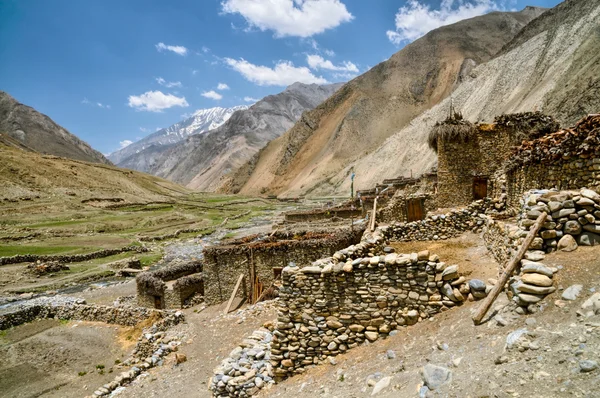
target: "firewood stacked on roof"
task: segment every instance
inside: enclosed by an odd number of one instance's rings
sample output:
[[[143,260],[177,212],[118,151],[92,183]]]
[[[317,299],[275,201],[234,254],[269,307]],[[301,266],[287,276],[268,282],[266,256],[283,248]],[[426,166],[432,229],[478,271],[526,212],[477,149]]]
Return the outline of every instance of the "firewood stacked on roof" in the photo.
[[[514,152],[512,159],[507,166],[507,170],[511,170],[523,164],[530,163],[550,162],[582,155],[585,157],[593,153],[600,152],[600,114],[589,115],[580,120],[574,127],[561,130],[533,140],[523,141],[521,146],[517,147]]]

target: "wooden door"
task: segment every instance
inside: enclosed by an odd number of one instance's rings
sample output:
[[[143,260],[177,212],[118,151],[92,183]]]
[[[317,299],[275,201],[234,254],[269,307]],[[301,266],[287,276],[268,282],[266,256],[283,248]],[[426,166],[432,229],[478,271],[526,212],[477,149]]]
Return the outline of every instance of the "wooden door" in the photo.
[[[407,199],[406,203],[407,213],[407,220],[408,222],[421,220],[425,218],[424,202],[422,198],[413,198],[411,199]]]
[[[155,309],[163,309],[162,306],[162,300],[161,296],[154,296],[154,303]]]
[[[487,197],[487,189],[488,181],[487,177],[475,177],[473,181],[473,196],[474,200],[479,200]]]

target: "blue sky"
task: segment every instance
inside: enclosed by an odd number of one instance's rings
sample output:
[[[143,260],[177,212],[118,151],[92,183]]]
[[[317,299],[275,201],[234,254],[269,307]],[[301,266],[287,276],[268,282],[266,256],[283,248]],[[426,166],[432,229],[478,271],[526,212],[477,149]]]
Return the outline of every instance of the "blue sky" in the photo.
[[[389,57],[410,42],[437,26],[498,9],[521,9],[528,5],[551,7],[558,4],[558,0],[370,0],[107,0],[0,0],[0,90],[6,91],[18,100],[44,113],[103,153],[109,153],[128,141],[133,141],[178,121],[198,109],[219,106],[227,107],[246,103],[281,91],[294,81],[315,83],[346,81]]]

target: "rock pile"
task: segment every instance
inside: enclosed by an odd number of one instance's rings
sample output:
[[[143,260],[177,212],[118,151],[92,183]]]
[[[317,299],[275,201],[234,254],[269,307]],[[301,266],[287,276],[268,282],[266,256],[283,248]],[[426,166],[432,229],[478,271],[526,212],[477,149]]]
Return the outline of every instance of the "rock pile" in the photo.
[[[523,229],[527,230],[535,223],[535,219],[543,212],[548,212],[548,218],[539,233],[531,245],[530,249],[551,252],[556,250],[573,251],[580,245],[585,246],[592,246],[600,244],[600,195],[593,190],[582,189],[578,192],[565,191],[561,192],[552,191],[543,193],[533,193],[528,196],[519,224]]]
[[[61,271],[70,269],[68,266],[56,261],[41,262],[39,259],[38,261],[27,266],[27,271],[32,273],[38,276],[41,276],[49,273],[53,273]]]
[[[153,367],[163,365],[164,357],[170,353],[178,351],[181,342],[170,337],[164,332],[170,327],[183,321],[185,316],[179,311],[174,313],[166,314],[165,317],[156,322],[150,327],[145,329],[138,341],[131,357],[124,361],[122,366],[132,366],[128,371],[123,371],[110,382],[97,389],[90,398],[96,397],[107,396],[119,387],[127,385],[137,378],[139,375]],[[177,364],[185,361],[185,355],[177,354],[176,361]]]
[[[521,272],[520,275],[512,278],[510,284],[510,290],[514,296],[513,299],[519,306],[529,308],[531,313],[536,311],[528,306],[534,305],[541,301],[545,296],[554,292],[556,288],[553,284],[553,275],[557,270],[548,267],[541,263],[528,260],[522,260]]]
[[[254,395],[267,386],[274,383],[273,374],[273,368],[270,361],[271,355],[271,343],[274,337],[269,330],[262,328],[259,330],[255,331],[230,353],[214,371],[215,376],[211,379],[209,388],[216,397],[246,397]]]

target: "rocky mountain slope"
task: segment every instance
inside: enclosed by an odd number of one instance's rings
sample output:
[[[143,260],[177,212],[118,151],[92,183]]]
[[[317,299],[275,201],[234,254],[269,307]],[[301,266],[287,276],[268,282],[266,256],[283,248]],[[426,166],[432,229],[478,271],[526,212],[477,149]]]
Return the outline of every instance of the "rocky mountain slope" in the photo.
[[[237,112],[222,126],[200,135],[193,135],[158,156],[148,171],[153,174],[184,184],[191,188],[203,191],[215,190],[220,183],[221,176],[240,167],[270,141],[278,137],[294,125],[304,111],[313,109],[334,93],[342,84],[321,85],[295,83],[279,94],[267,96],[246,110]]]
[[[512,42],[508,43],[498,57],[474,69],[456,89],[452,94],[453,104],[468,120],[491,122],[496,114],[538,110],[556,117],[564,127],[572,125],[581,117],[590,113],[597,113],[600,109],[600,3],[581,0],[569,0],[548,11],[525,28]],[[328,176],[328,180],[311,184],[315,192],[334,192],[345,193],[351,188],[346,174],[353,165],[356,171],[355,187],[359,189],[371,187],[379,180],[400,176],[417,175],[428,170],[436,164],[437,159],[426,143],[426,137],[434,123],[447,117],[450,104],[449,98],[412,120],[410,124],[385,141],[378,149]]]
[[[57,124],[47,116],[40,113],[28,106],[21,104],[6,92],[0,91],[0,133],[6,134],[26,147],[43,154],[49,154],[84,161],[111,164],[102,154],[94,150],[86,143]]]
[[[201,109],[197,111],[190,117],[169,127],[161,129],[136,142],[110,154],[108,157],[113,163],[119,166],[140,171],[148,171],[149,167],[154,163],[156,158],[170,146],[176,144],[181,141],[194,134],[199,134],[217,128],[226,122],[235,111],[248,109],[247,105],[241,105],[230,108],[217,107],[206,109]]]
[[[320,193],[349,192],[341,183],[350,165],[376,150],[391,136],[410,123],[412,119],[448,97],[457,84],[468,77],[474,67],[488,61],[526,25],[545,11],[538,8],[527,8],[519,12],[495,12],[439,28],[408,45],[390,58],[347,84],[327,101],[313,111],[308,113],[287,133],[264,148],[260,155],[231,176],[220,189],[231,192],[283,194],[289,196]],[[375,164],[385,163],[396,169],[401,163],[408,171],[411,167],[401,152],[389,158],[375,160]],[[409,153],[416,153],[415,160],[420,157],[423,149],[405,146],[403,150]],[[365,183],[360,178],[365,171],[361,169],[357,173],[360,182]],[[368,183],[373,184],[381,177]]]

